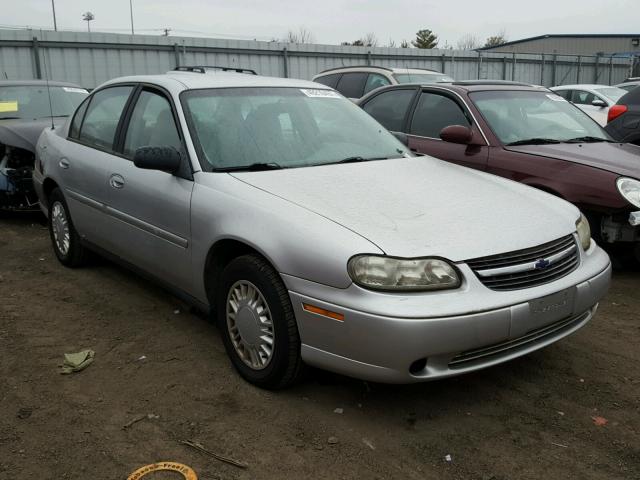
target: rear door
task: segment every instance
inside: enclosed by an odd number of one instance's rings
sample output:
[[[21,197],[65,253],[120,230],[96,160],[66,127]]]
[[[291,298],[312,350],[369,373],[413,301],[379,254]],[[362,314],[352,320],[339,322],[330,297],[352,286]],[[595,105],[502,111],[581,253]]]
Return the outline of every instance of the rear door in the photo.
[[[446,142],[440,139],[440,133],[445,127],[453,125],[460,125],[471,128],[474,133],[474,137],[478,139],[482,138],[480,131],[468,110],[457,97],[444,90],[433,90],[425,89],[421,93],[409,118],[405,130],[409,137],[409,147],[414,151],[469,167],[482,170],[486,169],[489,149],[487,145],[465,145]]]
[[[99,246],[109,250],[113,247],[110,237],[110,220],[105,212],[109,193],[108,182],[116,136],[116,132],[121,121],[126,104],[134,89],[132,84],[105,88],[93,94],[77,111],[72,121],[67,144],[64,149],[65,155],[59,159],[60,176],[61,181],[74,225],[82,237]]]
[[[185,292],[191,290],[191,252],[190,203],[193,186],[191,169],[174,105],[169,94],[160,89],[150,86],[142,86],[137,92],[126,116],[119,141],[118,154],[110,165],[108,196],[109,213],[114,219],[115,254]],[[173,147],[180,151],[183,158],[183,173],[174,174],[161,171],[140,169],[134,165],[133,158],[137,149],[144,146]]]

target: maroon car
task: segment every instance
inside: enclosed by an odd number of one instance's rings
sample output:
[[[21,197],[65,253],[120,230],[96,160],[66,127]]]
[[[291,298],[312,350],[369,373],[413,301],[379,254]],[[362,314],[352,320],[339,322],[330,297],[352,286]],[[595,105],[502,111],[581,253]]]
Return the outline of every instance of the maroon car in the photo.
[[[389,130],[405,134],[409,147],[414,151],[518,181],[563,198],[579,207],[590,219],[594,238],[610,244],[624,242],[633,248],[636,258],[640,261],[640,146],[617,143],[594,121],[579,109],[546,88],[507,82],[475,81],[433,85],[399,85],[380,88],[364,97],[357,103]]]

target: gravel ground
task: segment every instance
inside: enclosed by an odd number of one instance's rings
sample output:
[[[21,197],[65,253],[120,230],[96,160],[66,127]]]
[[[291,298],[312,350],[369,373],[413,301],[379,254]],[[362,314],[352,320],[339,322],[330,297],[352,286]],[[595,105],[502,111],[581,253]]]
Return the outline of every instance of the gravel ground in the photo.
[[[159,288],[104,260],[80,270],[64,269],[54,258],[47,232],[36,217],[13,217],[0,222],[0,479],[122,479],[141,466],[158,461],[180,462],[191,466],[201,479],[277,479],[288,478],[366,479],[640,479],[640,272],[616,272],[612,289],[593,322],[574,335],[546,349],[504,365],[454,379],[410,386],[376,385],[314,370],[299,386],[278,393],[259,390],[242,381],[230,365],[215,327]],[[88,348],[96,351],[95,361],[85,371],[71,375],[59,375],[63,354]],[[211,451],[247,464],[245,469],[224,463],[182,444],[181,440],[197,441]],[[181,478],[173,472],[146,476],[155,480]]]

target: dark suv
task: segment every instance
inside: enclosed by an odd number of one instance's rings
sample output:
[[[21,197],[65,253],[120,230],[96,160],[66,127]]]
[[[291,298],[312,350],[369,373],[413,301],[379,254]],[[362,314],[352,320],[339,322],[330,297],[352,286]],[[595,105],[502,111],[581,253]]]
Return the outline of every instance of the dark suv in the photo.
[[[636,258],[640,259],[640,147],[616,142],[594,121],[581,110],[546,88],[523,84],[484,81],[432,85],[420,84],[391,86],[379,89],[362,98],[358,104],[389,130],[404,133],[409,147],[414,151],[518,181],[566,199],[584,211],[590,219],[595,237],[609,243],[625,242],[634,248]]]

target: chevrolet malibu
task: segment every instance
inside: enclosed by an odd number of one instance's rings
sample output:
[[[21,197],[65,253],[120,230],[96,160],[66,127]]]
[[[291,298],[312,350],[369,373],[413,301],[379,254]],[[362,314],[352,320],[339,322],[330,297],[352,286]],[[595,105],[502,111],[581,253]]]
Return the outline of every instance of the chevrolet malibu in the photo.
[[[413,156],[398,140],[357,106],[327,87],[311,82],[195,68],[156,76],[135,76],[111,80],[94,91],[63,127],[43,132],[38,144],[34,183],[48,221],[53,248],[61,263],[72,268],[84,264],[90,250],[106,255],[153,279],[216,319],[229,357],[243,378],[263,388],[280,388],[295,382],[307,364],[363,379],[393,383],[417,382],[447,377],[494,365],[542,348],[580,329],[592,318],[610,282],[610,258],[591,240],[588,224],[577,208],[551,195],[514,182],[431,158]]]

